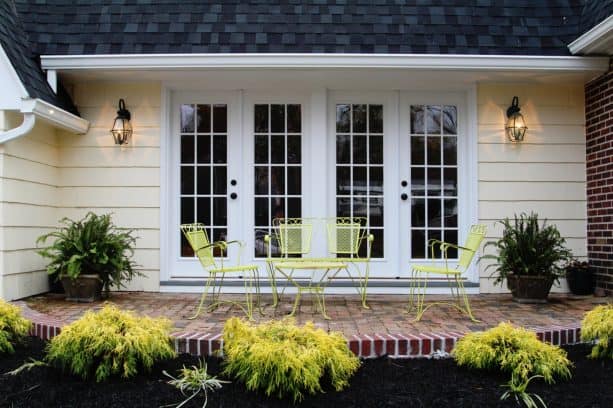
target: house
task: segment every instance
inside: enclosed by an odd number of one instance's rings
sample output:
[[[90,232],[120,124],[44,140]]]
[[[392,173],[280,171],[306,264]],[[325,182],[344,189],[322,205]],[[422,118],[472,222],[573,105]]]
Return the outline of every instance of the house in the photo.
[[[532,209],[557,224],[575,255],[586,258],[597,268],[599,287],[613,292],[613,165],[612,104],[613,4],[612,0],[420,1],[265,0],[212,2],[153,1],[3,0],[0,4],[0,296],[14,299],[46,291],[45,261],[35,254],[37,236],[55,229],[61,217],[80,218],[88,211],[112,212],[118,225],[137,229],[136,260],[145,276],[132,282],[131,289],[149,291],[200,291],[201,271],[180,237],[179,223],[197,221],[207,223],[214,238],[240,239],[247,243],[243,259],[264,265],[263,239],[275,216],[330,217],[344,215],[369,216],[369,230],[374,236],[371,292],[404,293],[411,262],[427,262],[426,243],[430,237],[462,242],[471,223],[487,223],[489,237],[500,236],[499,219]],[[130,113],[133,132],[127,144],[116,145],[110,131],[121,99]],[[515,101],[528,127],[523,142],[511,142],[505,133],[508,107]],[[471,293],[500,292],[481,263],[467,274]],[[326,254],[325,240],[313,240],[313,254]]]

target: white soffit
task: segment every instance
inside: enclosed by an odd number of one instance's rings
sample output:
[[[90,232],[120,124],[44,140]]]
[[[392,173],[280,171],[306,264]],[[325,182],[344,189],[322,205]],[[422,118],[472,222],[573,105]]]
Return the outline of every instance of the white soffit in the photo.
[[[613,55],[613,14],[568,45],[569,50],[573,55],[580,54],[588,54]]]
[[[608,59],[603,57],[551,56],[466,55],[383,54],[127,54],[123,55],[41,55],[41,68],[62,71],[102,70],[153,70],[213,68],[393,68],[425,70],[505,71],[605,72],[608,68]]]

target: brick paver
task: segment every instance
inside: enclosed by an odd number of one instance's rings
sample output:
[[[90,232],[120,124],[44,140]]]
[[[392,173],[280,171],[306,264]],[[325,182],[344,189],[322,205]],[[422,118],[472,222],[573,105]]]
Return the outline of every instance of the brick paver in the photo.
[[[513,302],[510,295],[474,295],[470,297],[474,313],[481,322],[475,324],[450,307],[435,307],[428,309],[421,322],[412,322],[412,316],[405,313],[406,296],[378,295],[369,296],[370,311],[362,308],[356,295],[335,295],[326,297],[327,308],[331,321],[324,320],[320,313],[316,313],[309,298],[305,297],[296,318],[298,324],[310,320],[326,330],[342,331],[346,338],[353,336],[395,335],[399,333],[405,335],[417,335],[421,333],[463,333],[485,329],[506,321],[529,328],[579,325],[584,313],[599,304],[611,302],[612,298],[574,297],[567,295],[550,295],[549,303],[541,305],[520,304]],[[177,331],[199,333],[221,333],[225,320],[232,316],[243,316],[238,308],[225,305],[210,313],[204,313],[194,320],[186,319],[193,314],[199,298],[199,294],[169,293],[118,292],[111,295],[110,301],[124,309],[151,316],[163,316],[172,320]],[[30,308],[64,324],[76,320],[87,310],[101,308],[105,302],[96,302],[92,304],[67,302],[56,295],[41,295],[24,300]],[[254,313],[255,320],[279,319],[290,312],[293,298],[286,295],[276,310],[270,306],[271,296],[263,296],[264,316]],[[443,296],[428,296],[427,300],[446,298]]]

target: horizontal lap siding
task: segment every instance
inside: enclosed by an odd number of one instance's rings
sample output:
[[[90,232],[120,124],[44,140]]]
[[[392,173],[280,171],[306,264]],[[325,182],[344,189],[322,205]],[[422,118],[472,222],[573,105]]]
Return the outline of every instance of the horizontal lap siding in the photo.
[[[0,238],[0,297],[11,300],[21,298],[46,291],[49,287],[45,269],[46,261],[36,253],[36,239],[41,235],[51,231],[56,227],[59,214],[58,204],[59,152],[56,132],[53,128],[38,121],[35,127],[29,134],[0,146],[0,201],[1,205]],[[14,116],[14,120],[19,123],[22,118]],[[10,125],[14,128],[18,123]]]
[[[160,247],[160,169],[160,101],[161,89],[158,83],[125,84],[93,82],[77,84],[74,89],[74,100],[82,116],[91,122],[90,129],[86,135],[63,134],[61,138],[59,195],[63,214],[74,219],[82,217],[90,210],[99,214],[112,213],[114,222],[118,227],[134,229],[137,237],[134,260],[138,265],[137,269],[144,275],[127,285],[130,290],[159,291]],[[116,114],[119,98],[125,99],[126,107],[131,113],[131,123],[134,131],[131,142],[125,146],[116,146],[109,131]]]
[[[586,224],[585,121],[583,87],[582,83],[546,85],[515,84],[483,84],[478,86],[478,141],[479,221],[488,225],[488,240],[500,237],[503,228],[495,222],[505,217],[512,218],[515,213],[534,211],[558,226],[569,247],[577,257],[587,256],[586,237]],[[506,111],[514,96],[518,96],[521,110],[528,127],[525,142],[517,144],[508,142],[504,133]],[[486,270],[487,262],[479,263],[481,293],[506,291],[499,286],[493,286],[490,276],[494,269]],[[563,281],[561,287],[553,290],[566,290],[566,285]]]

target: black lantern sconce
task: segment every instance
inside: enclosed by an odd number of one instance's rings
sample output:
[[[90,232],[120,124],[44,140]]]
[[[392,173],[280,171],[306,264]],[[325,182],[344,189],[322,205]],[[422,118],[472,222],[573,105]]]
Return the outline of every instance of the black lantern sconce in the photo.
[[[512,101],[512,105],[507,109],[507,122],[505,128],[507,137],[510,141],[515,143],[523,141],[527,128],[525,121],[523,117],[520,112],[520,108],[518,104],[518,97],[514,96]]]
[[[115,144],[120,145],[128,144],[130,138],[132,134],[132,127],[130,122],[131,116],[130,112],[125,108],[125,103],[123,99],[119,99],[119,109],[117,112],[117,116],[114,121],[112,129],[110,130],[114,138]]]

